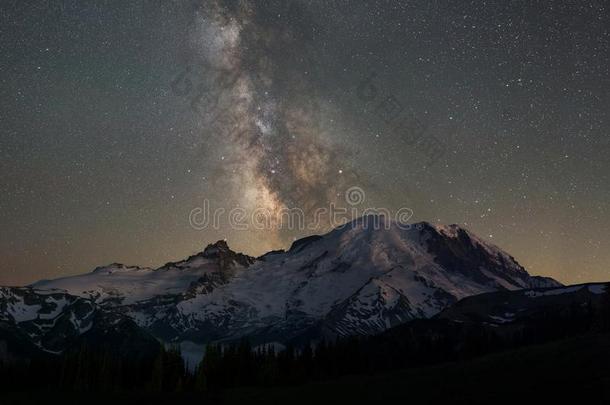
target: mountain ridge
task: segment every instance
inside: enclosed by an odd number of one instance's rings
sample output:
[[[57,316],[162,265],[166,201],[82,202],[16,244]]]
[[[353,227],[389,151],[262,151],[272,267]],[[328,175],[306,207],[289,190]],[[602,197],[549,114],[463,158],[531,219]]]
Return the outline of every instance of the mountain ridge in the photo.
[[[107,311],[132,321],[145,331],[163,342],[192,342],[199,345],[214,342],[229,342],[249,336],[254,344],[273,343],[286,344],[305,340],[376,334],[413,319],[428,318],[466,297],[492,291],[561,286],[555,280],[530,275],[512,256],[458,225],[435,225],[425,222],[410,225],[397,223],[380,216],[364,216],[322,235],[313,235],[294,241],[287,251],[270,252],[257,258],[235,252],[222,240],[206,246],[204,250],[181,261],[167,263],[156,269],[113,264],[96,268],[93,272],[51,280],[42,280],[31,285],[34,291],[54,291],[83,299],[98,310]]]

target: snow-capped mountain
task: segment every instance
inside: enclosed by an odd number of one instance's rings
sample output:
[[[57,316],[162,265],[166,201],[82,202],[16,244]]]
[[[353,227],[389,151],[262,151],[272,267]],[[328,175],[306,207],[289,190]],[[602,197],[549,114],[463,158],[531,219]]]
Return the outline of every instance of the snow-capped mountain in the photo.
[[[202,252],[179,262],[169,263],[157,269],[132,267],[116,264],[98,268],[87,274],[37,282],[23,293],[40,299],[11,298],[13,304],[0,306],[0,317],[19,326],[32,322],[53,323],[58,316],[80,320],[73,322],[75,330],[85,331],[89,326],[86,309],[76,315],[63,309],[70,305],[86,305],[93,311],[111,312],[119,318],[131,320],[162,341],[195,342],[228,341],[247,336],[256,343],[271,342],[284,343],[303,339],[377,333],[415,318],[429,318],[464,297],[493,291],[560,286],[558,282],[548,278],[530,276],[511,256],[457,225],[439,226],[421,223],[407,227],[376,216],[366,216],[321,236],[312,236],[297,241],[286,251],[275,251],[256,258],[233,252],[223,240],[209,246]],[[33,329],[30,336],[37,345],[41,341]]]
[[[117,343],[112,349],[134,356],[129,347],[137,347],[140,354],[153,353],[158,349],[158,343],[150,336],[139,328],[134,321],[119,313],[102,309],[91,300],[68,294],[60,290],[39,290],[28,287],[0,287],[0,359],[5,360],[18,353],[22,359],[27,358],[39,349],[51,353],[59,353],[68,347],[91,343],[104,346]]]

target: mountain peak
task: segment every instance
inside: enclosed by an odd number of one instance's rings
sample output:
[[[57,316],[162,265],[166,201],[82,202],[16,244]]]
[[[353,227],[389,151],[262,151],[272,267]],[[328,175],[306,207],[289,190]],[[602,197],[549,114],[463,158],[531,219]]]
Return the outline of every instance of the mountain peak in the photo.
[[[294,241],[288,251],[293,253],[302,249],[307,245],[322,238],[322,236],[318,235],[312,235]]]
[[[355,229],[380,229],[386,226],[386,221],[392,222],[393,221],[385,216],[387,215],[376,213],[367,213],[346,223],[338,228],[349,227]]]
[[[93,273],[111,273],[119,271],[143,270],[144,268],[137,266],[132,266],[126,265],[122,263],[115,262],[110,264],[96,267],[93,271]]]
[[[247,267],[254,262],[255,258],[231,250],[225,240],[219,240],[212,244],[208,244],[201,254],[202,257],[220,261],[221,268],[234,262],[245,267]]]
[[[208,244],[202,253],[202,256],[208,258],[215,258],[219,257],[223,253],[235,253],[229,247],[225,240],[218,240],[216,243]]]

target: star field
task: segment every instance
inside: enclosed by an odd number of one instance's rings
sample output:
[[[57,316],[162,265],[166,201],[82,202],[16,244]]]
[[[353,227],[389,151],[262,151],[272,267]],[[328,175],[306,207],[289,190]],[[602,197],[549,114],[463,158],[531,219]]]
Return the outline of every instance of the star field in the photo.
[[[299,207],[309,215],[318,207],[342,202],[345,191],[355,185],[366,191],[366,205],[394,210],[408,206],[414,213],[412,220],[464,225],[509,252],[532,273],[551,276],[568,283],[610,279],[610,158],[610,12],[605,1],[310,1],[181,1],[83,2],[62,0],[54,3],[10,1],[0,4],[0,258],[0,284],[25,284],[40,279],[80,273],[109,262],[155,266],[199,251],[206,244],[225,237],[232,248],[253,255],[288,246],[294,239],[314,232],[237,230],[224,223],[216,229],[196,230],[189,223],[189,212],[207,199],[212,207],[277,210],[283,207]]]

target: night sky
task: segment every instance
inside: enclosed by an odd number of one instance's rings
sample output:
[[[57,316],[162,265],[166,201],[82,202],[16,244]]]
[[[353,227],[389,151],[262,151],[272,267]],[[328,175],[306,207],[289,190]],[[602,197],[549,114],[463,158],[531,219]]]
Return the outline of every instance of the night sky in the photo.
[[[345,191],[357,186],[366,193],[360,208],[382,207],[394,212],[405,206],[414,212],[411,220],[463,225],[510,253],[533,274],[549,275],[567,283],[610,279],[610,33],[610,11],[607,1],[353,1],[349,2],[147,1],[3,1],[0,7],[0,285],[26,284],[39,279],[82,273],[112,261],[153,267],[198,252],[208,243],[225,238],[233,249],[254,255],[288,246],[295,238],[328,230],[328,222],[315,229],[236,229],[223,220],[218,227],[196,229],[188,222],[193,210],[208,201],[211,209],[239,207],[249,213],[261,207],[273,213],[282,208],[301,208],[310,222],[314,211],[331,203],[346,206]]]

